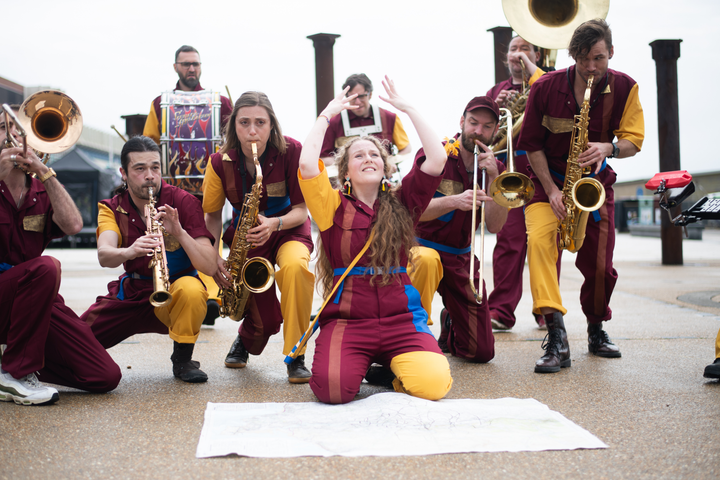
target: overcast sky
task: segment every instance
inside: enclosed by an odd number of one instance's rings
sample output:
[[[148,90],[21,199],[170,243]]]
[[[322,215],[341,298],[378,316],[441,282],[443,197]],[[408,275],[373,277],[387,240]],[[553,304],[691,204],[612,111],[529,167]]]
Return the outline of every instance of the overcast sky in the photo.
[[[335,83],[338,89],[350,73],[364,72],[372,79],[377,93],[383,89],[380,81],[385,73],[395,80],[400,92],[418,107],[441,137],[456,134],[464,105],[474,96],[483,95],[494,83],[492,26],[507,26],[501,0],[387,1],[368,0],[354,3],[322,0],[272,0],[260,2],[204,0],[163,2],[127,0],[122,2],[38,0],[6,3],[3,28],[4,48],[0,49],[1,76],[25,86],[46,86],[62,89],[79,103],[86,125],[109,132],[111,123],[125,131],[120,115],[149,112],[151,99],[174,86],[177,77],[172,67],[175,49],[186,43],[201,51],[203,88],[223,90],[227,84],[234,100],[244,91],[259,90],[269,94],[285,134],[303,141],[316,115],[314,49],[306,36],[321,32],[339,34],[334,47]],[[678,65],[679,85],[681,166],[693,173],[720,170],[713,147],[706,141],[717,135],[718,84],[720,69],[711,40],[720,23],[720,0],[667,1],[611,0],[608,21],[613,29],[615,54],[609,66],[633,77],[640,84],[640,99],[645,111],[646,137],[643,150],[636,157],[611,162],[621,181],[650,178],[659,170],[658,149],[656,72],[649,43],[658,39],[683,39]],[[408,118],[402,117],[415,151],[421,146]],[[558,69],[570,65],[566,49],[558,53]],[[692,75],[699,71],[703,76],[703,85],[693,85]]]

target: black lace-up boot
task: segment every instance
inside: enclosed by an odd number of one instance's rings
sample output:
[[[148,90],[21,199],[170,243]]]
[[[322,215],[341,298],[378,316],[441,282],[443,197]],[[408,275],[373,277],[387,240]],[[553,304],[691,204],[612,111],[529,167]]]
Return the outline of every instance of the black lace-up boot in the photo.
[[[443,308],[440,314],[440,319],[441,331],[437,342],[441,352],[448,354],[451,353],[447,344],[448,340],[449,332],[451,327],[452,321],[448,312],[447,309]]]
[[[560,312],[555,312],[551,314],[543,315],[548,329],[548,333],[543,342],[542,347],[546,353],[536,362],[535,373],[554,373],[559,372],[561,368],[571,367],[571,363],[569,347],[566,330],[564,325],[563,316]]]
[[[611,342],[608,335],[602,328],[602,323],[588,323],[588,348],[590,353],[597,356],[608,358],[616,358],[621,357],[621,353],[616,345]]]

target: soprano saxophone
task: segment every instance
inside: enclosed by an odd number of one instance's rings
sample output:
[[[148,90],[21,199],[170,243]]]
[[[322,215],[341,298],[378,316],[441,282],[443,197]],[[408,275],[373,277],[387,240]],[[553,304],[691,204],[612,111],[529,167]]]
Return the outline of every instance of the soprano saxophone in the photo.
[[[146,227],[146,234],[156,234],[160,235],[160,245],[154,248],[152,252],[147,255],[151,257],[149,267],[152,271],[153,285],[153,292],[150,297],[150,303],[155,307],[163,307],[171,302],[172,296],[169,291],[170,286],[169,273],[165,246],[164,235],[165,230],[162,224],[154,218],[157,214],[155,206],[154,192],[152,187],[148,187],[149,202],[145,205]]]
[[[590,174],[590,167],[581,168],[577,158],[588,148],[589,103],[594,77],[590,76],[586,88],[580,114],[575,116],[565,178],[562,193],[563,201],[567,214],[564,220],[559,221],[558,227],[559,239],[559,247],[574,253],[582,247],[589,213],[599,209],[605,201],[605,191],[603,186],[598,180],[588,177],[583,178],[582,174]]]
[[[260,257],[247,258],[248,251],[253,247],[247,242],[246,236],[249,230],[257,225],[257,219],[259,212],[260,197],[262,192],[262,170],[258,160],[256,143],[251,143],[253,158],[256,171],[256,180],[250,193],[246,194],[229,254],[226,261],[226,270],[231,273],[231,280],[232,286],[228,288],[221,288],[222,305],[220,307],[220,315],[239,322],[242,318],[250,293],[260,293],[269,289],[274,281],[274,267],[267,259]]]

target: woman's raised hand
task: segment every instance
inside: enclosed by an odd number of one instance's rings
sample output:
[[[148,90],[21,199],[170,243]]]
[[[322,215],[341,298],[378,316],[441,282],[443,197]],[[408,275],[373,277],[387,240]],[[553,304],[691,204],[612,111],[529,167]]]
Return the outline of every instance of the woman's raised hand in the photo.
[[[351,87],[348,86],[333,99],[325,108],[319,116],[325,116],[328,120],[339,113],[343,110],[353,110],[358,108],[360,106],[350,103],[357,97],[357,93],[347,97],[345,96]]]
[[[407,114],[407,110],[412,107],[409,102],[399,95],[396,88],[393,80],[392,80],[386,75],[382,83],[387,93],[387,98],[381,95],[380,94],[379,98],[386,102],[390,104],[397,109]]]

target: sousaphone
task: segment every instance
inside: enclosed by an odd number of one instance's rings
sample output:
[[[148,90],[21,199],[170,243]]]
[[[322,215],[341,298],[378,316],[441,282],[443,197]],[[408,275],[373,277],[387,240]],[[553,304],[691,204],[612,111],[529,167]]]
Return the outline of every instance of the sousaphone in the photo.
[[[610,0],[502,0],[504,13],[509,24],[517,34],[527,41],[546,50],[566,49],[573,33],[579,25],[591,19],[600,18],[604,19],[608,14]],[[555,54],[550,61],[550,66],[554,66],[554,59]]]

